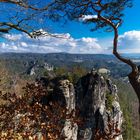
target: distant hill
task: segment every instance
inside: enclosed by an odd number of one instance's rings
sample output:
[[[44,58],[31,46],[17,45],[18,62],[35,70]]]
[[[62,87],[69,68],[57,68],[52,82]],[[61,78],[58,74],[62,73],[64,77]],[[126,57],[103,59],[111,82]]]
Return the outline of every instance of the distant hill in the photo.
[[[50,53],[46,54],[32,53],[1,53],[0,56],[0,60],[4,62],[9,70],[13,73],[24,73],[34,64],[41,66],[45,64],[43,63],[48,63],[51,65],[52,65],[57,68],[58,67],[67,67],[68,69],[75,66],[83,67],[88,70],[91,70],[93,67],[97,69],[100,68],[106,68],[110,70],[111,72],[111,76],[116,77],[126,77],[130,70],[128,66],[121,62],[112,55],[104,54],[78,54],[60,53]]]
[[[140,53],[125,53],[121,55],[131,58],[140,58]]]

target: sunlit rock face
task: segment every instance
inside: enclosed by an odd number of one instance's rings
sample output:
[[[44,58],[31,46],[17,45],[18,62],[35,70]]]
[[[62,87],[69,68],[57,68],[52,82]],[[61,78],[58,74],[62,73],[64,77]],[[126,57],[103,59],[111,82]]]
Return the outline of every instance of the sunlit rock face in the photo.
[[[74,116],[75,106],[75,92],[73,84],[68,81],[70,80],[60,80],[59,82],[59,86],[58,88],[60,92],[61,90],[61,94],[63,94],[65,98],[67,113],[68,114],[74,113],[73,114]],[[65,138],[65,140],[77,140],[78,129],[78,125],[76,123],[72,123],[72,121],[70,119],[66,119],[65,122],[64,127],[62,131],[62,134]]]
[[[75,90],[73,84],[68,81],[70,80],[62,80],[58,83],[60,83],[59,89],[60,88],[65,98],[66,102],[66,107],[68,111],[68,113],[71,113],[72,110],[75,110]]]
[[[105,80],[104,77],[95,72],[91,71],[93,72],[89,73],[81,78],[79,80],[76,86],[75,87],[67,80],[61,80],[60,83],[59,88],[64,96],[65,97],[66,105],[68,112],[66,113],[71,113],[72,110],[78,110],[79,112],[79,116],[83,120],[83,125],[78,126],[75,122],[73,126],[70,121],[70,120],[67,119],[65,123],[64,127],[62,131],[64,136],[66,140],[96,140],[100,138],[101,136],[107,138],[111,140],[115,137],[115,140],[122,140],[122,135],[120,135],[121,127],[123,120],[122,113],[120,107],[118,98],[117,93],[117,89],[116,85],[113,85],[111,80],[109,79]]]

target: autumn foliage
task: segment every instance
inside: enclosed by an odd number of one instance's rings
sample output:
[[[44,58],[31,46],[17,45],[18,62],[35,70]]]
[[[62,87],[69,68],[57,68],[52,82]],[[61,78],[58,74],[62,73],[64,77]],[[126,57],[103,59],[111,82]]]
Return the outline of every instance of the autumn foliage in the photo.
[[[56,102],[55,101],[47,100],[50,96],[46,88],[44,88],[41,84],[35,83],[37,84],[28,84],[25,88],[25,92],[23,96],[19,96],[14,93],[14,94],[9,93],[3,94],[1,94],[1,98],[6,101],[6,104],[0,105],[0,138],[5,139],[39,139],[41,138],[45,140],[48,139],[48,140],[63,139],[61,135],[61,132],[64,125],[65,120],[67,116],[65,107],[60,105]],[[46,97],[46,101],[43,101],[44,97],[45,99]]]
[[[119,134],[120,136],[122,132],[120,132],[122,131],[118,129],[118,123],[116,123],[110,120],[108,123],[108,128],[103,132],[99,131],[101,130],[96,130],[94,140],[115,140],[115,138],[119,136]]]

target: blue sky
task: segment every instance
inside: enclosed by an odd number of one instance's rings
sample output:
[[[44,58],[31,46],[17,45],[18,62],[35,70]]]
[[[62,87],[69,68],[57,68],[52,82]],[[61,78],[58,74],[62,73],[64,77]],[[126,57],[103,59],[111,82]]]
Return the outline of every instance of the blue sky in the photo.
[[[5,35],[6,40],[1,39],[0,46],[0,52],[39,52],[43,53],[58,52],[81,53],[111,53],[112,51],[112,37],[113,37],[112,33],[108,33],[101,31],[91,32],[90,29],[91,25],[85,25],[80,22],[69,21],[67,24],[63,24],[59,22],[54,23],[50,21],[47,24],[49,30],[53,32],[61,35],[66,37],[66,39],[47,37],[42,37],[36,40],[35,39],[31,39],[26,35],[22,33],[18,33],[16,32],[9,34]],[[119,51],[123,53],[140,53],[140,0],[134,0],[132,8],[129,8],[124,11],[125,15],[123,24],[119,29],[120,36],[119,37]]]
[[[51,29],[55,32],[64,33],[69,33],[75,38],[80,38],[84,36],[85,37],[99,37],[97,38],[109,37],[113,35],[108,33],[101,31],[103,32],[99,31],[93,32],[90,31],[90,27],[92,27],[92,25],[85,25],[79,22],[70,21],[66,23],[68,24],[55,23],[51,22],[50,21],[51,25],[49,25],[50,29]],[[123,23],[121,27],[119,29],[120,34],[124,34],[122,33],[133,30],[140,30],[140,0],[133,0],[133,7],[131,8],[127,8],[124,12]]]

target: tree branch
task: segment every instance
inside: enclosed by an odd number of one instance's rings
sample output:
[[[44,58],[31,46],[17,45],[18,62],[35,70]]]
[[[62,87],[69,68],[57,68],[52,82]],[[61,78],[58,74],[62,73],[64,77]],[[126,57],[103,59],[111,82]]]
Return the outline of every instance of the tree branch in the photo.
[[[117,18],[116,20],[118,20],[118,23],[116,25],[110,20],[102,16],[101,17],[101,12],[105,9],[102,9],[102,6],[100,11],[98,11],[98,19],[106,23],[113,28],[114,33],[113,46],[113,53],[118,59],[127,64],[132,68],[132,72],[133,74],[137,74],[138,72],[138,67],[137,66],[132,60],[125,58],[119,54],[117,48],[118,50],[118,28],[121,23],[121,19]]]
[[[46,4],[48,5],[42,8],[38,8],[30,5],[27,4],[29,3],[27,3],[22,0],[0,0],[0,2],[9,3],[21,6],[21,7],[25,8],[29,9],[27,8],[38,11],[42,11],[47,10],[50,6],[54,4],[55,3]]]
[[[31,33],[24,29],[15,24],[8,22],[0,22],[0,26],[7,26],[7,29],[6,27],[4,28],[0,28],[0,32],[4,33],[8,33],[10,30],[15,29],[19,31],[23,32],[27,34],[32,38],[34,37],[31,35]]]

